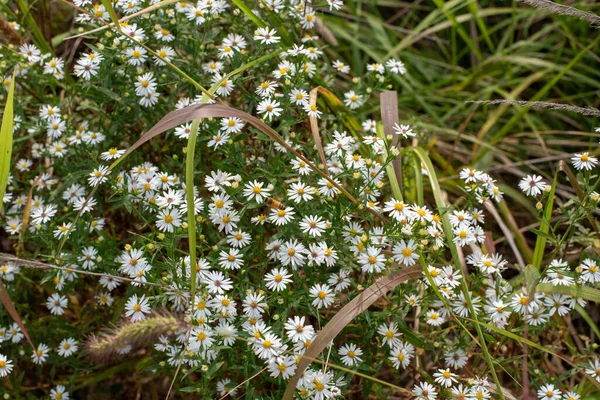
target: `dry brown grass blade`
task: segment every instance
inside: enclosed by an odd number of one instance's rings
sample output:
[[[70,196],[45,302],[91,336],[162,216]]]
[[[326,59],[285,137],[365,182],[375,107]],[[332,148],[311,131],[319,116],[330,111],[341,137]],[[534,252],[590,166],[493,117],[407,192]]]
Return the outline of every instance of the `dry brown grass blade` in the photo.
[[[0,281],[0,300],[9,314],[10,314],[13,319],[17,324],[23,333],[33,350],[36,350],[23,323],[15,308],[13,303],[1,279]]]
[[[543,109],[567,111],[574,112],[583,115],[600,117],[600,110],[592,107],[579,107],[567,104],[537,101],[531,101],[505,100],[500,99],[496,100],[466,101],[469,103],[494,105],[501,104],[516,105],[526,107],[530,107],[534,109]]]
[[[419,265],[396,271],[383,278],[379,279],[372,285],[348,303],[340,310],[336,314],[315,338],[311,345],[299,361],[295,375],[288,382],[283,400],[292,400],[295,392],[297,383],[305,370],[309,365],[325,348],[341,331],[344,327],[376,301],[388,292],[400,284],[411,279],[418,279],[424,275]]]
[[[321,162],[323,166],[324,171],[328,173],[327,162],[318,126],[318,119],[314,117],[310,116],[309,119],[311,131]],[[310,91],[309,98],[309,104],[312,106],[316,106],[317,99],[319,92],[328,93],[339,101],[333,94],[326,89],[320,86],[317,86]]]
[[[10,43],[17,46],[21,45],[23,43],[23,39],[15,29],[10,25],[9,21],[6,20],[2,14],[0,14],[0,32],[7,40]]]
[[[332,46],[338,46],[338,42],[335,36],[331,31],[324,23],[321,17],[316,20],[315,27],[315,29],[320,36],[327,42]]]
[[[551,13],[568,16],[576,17],[582,20],[589,22],[592,26],[597,28],[600,27],[600,16],[572,7],[561,4],[558,4],[548,0],[516,0],[519,2],[524,3],[536,8],[547,11]]]
[[[399,123],[398,102],[398,96],[396,91],[384,91],[380,97],[380,109],[385,135],[393,135],[392,143],[395,147],[399,140],[399,135],[396,136],[393,128],[395,124]],[[403,193],[403,180],[401,155],[398,155],[392,162],[397,181],[400,188],[400,192]]]

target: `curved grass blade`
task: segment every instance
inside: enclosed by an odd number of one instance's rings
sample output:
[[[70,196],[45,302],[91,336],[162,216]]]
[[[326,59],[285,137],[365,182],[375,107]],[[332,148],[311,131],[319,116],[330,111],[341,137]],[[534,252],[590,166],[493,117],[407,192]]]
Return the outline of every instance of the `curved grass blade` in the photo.
[[[311,362],[311,359],[315,359],[336,336],[342,331],[344,327],[381,297],[401,283],[422,277],[422,272],[420,266],[415,266],[396,271],[383,278],[378,280],[363,292],[357,296],[348,303],[340,310],[336,314],[315,338],[311,345],[299,361],[295,375],[289,380],[282,400],[292,400],[295,392],[297,383],[304,371]]]
[[[2,281],[0,279],[0,301],[4,306],[8,313],[13,319],[17,324],[23,333],[31,347],[35,350],[35,348],[23,323],[15,308],[13,303]]]

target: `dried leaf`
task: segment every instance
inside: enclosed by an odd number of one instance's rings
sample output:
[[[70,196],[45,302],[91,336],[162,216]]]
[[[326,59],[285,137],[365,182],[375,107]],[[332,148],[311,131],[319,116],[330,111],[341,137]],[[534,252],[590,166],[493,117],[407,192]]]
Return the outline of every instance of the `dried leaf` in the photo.
[[[319,333],[301,358],[298,364],[295,375],[289,380],[287,386],[283,399],[286,400],[292,400],[296,389],[296,385],[305,370],[308,366],[343,329],[346,325],[363,312],[376,301],[398,285],[411,279],[417,279],[423,276],[420,266],[414,266],[393,272],[387,276],[380,279],[344,306]]]
[[[0,279],[0,300],[6,309],[13,319],[17,324],[23,333],[30,345],[35,351],[35,348],[23,323],[15,308],[13,303],[2,281]]]

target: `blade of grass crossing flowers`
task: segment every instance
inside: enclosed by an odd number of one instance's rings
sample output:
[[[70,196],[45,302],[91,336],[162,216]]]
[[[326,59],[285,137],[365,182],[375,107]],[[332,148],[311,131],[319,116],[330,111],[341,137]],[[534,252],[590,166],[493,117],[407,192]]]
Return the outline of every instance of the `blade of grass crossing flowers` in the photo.
[[[124,22],[139,16],[156,10],[165,6],[173,4],[178,2],[180,0],[164,0],[160,2],[152,5],[141,10],[137,12],[126,16],[120,19],[118,23]],[[64,37],[63,41],[74,39],[80,37],[89,35],[109,28],[113,26],[113,22],[85,32],[70,36]]]
[[[541,283],[536,286],[536,292],[550,293],[554,293],[565,294],[573,297],[580,298],[598,303],[600,303],[600,290],[591,287],[581,286],[575,286],[553,285],[549,283]]]
[[[444,200],[434,168],[429,157],[423,148],[417,147],[412,147],[411,150],[420,160],[428,174],[437,207],[440,211],[443,230],[449,247],[452,254],[454,265],[461,265],[459,254],[453,239],[453,235],[451,225],[446,211],[447,207]],[[489,368],[498,392],[503,400],[502,388],[495,370],[493,361],[487,347],[484,335],[480,326],[476,323],[475,328],[479,338],[479,345],[482,350],[483,356]],[[474,309],[469,289],[466,281],[467,277],[463,276],[461,280],[461,288],[467,302],[470,314],[477,322],[477,315]]]
[[[394,167],[393,162],[386,165],[386,170],[389,182],[391,187],[392,193],[398,201],[402,201],[403,197],[400,185],[400,180],[396,174]],[[378,137],[385,141],[384,127],[379,121],[376,126],[376,131]]]
[[[14,90],[16,70],[13,73],[5,106],[3,112],[2,123],[0,129],[0,211],[2,211],[4,195],[5,195],[10,171],[12,150],[14,118]]]
[[[43,53],[54,53],[50,45],[46,40],[39,28],[35,20],[31,14],[27,5],[24,0],[17,0],[17,3],[20,9],[24,16],[24,19],[33,37],[33,41],[37,46]]]
[[[557,182],[558,172],[554,176],[553,180],[541,221],[540,230],[543,234],[537,236],[537,237],[532,260],[532,265],[538,270],[540,270],[546,244],[548,231],[549,231],[555,195],[555,191]]]
[[[392,163],[397,183],[400,189],[400,193],[403,194],[403,179],[402,164],[400,140],[399,135],[396,135],[394,129],[395,124],[399,124],[398,101],[398,95],[396,91],[385,91],[380,98],[380,111],[384,129],[384,133],[386,137],[390,135],[392,136],[392,143],[400,152],[398,156],[394,159]],[[402,196],[397,199],[402,201]]]
[[[251,19],[254,24],[261,28],[265,28],[267,25],[264,21],[259,18],[242,0],[232,0],[235,5],[247,16]]]
[[[298,364],[295,375],[289,380],[282,400],[292,400],[296,389],[296,385],[305,370],[309,365],[343,329],[346,325],[363,312],[376,301],[398,285],[411,279],[417,279],[422,277],[421,266],[414,266],[393,272],[387,276],[378,280],[372,285],[349,302],[339,311],[336,314],[315,338],[311,345],[301,358]]]
[[[194,189],[194,167],[196,138],[200,120],[193,120],[187,145],[186,160],[186,191],[187,209],[188,235],[190,262],[191,277],[190,288],[190,301],[192,305],[195,304],[196,276],[196,224],[194,208],[195,208]],[[186,275],[185,270],[182,276]],[[191,313],[194,311],[192,306]]]
[[[35,348],[23,323],[15,308],[13,303],[2,281],[0,279],[0,301],[4,306],[8,313],[17,324],[25,336],[28,342],[35,351]]]
[[[600,390],[600,382],[597,382],[594,378],[587,374],[586,374],[584,370],[568,359],[548,349],[547,348],[529,340],[525,339],[519,335],[511,332],[480,321],[469,318],[464,318],[480,326],[484,327],[487,329],[498,333],[506,337],[528,345],[529,346],[558,358],[564,361],[570,365],[575,369],[585,376],[596,388]]]
[[[324,171],[328,173],[327,162],[319,130],[317,117],[309,116],[310,127],[314,142],[318,152]],[[310,91],[309,98],[309,105],[316,107],[317,99],[320,90],[327,90],[319,86],[314,88]]]
[[[223,80],[228,79],[259,63],[267,60],[279,54],[282,50],[277,50],[238,68],[228,74],[218,82],[213,85],[209,90],[207,90],[182,71],[175,66],[171,64],[175,71],[179,73],[183,77],[189,81],[203,92],[203,101],[205,96],[212,98],[212,96],[216,91]],[[67,239],[71,230],[74,228],[81,214],[79,210],[71,227],[68,232],[61,241],[58,248],[57,254],[59,254]],[[121,157],[113,162],[109,167],[108,173],[115,168],[132,152],[129,150]],[[97,190],[97,186],[93,188],[86,201],[90,199]],[[169,114],[159,121],[159,123],[163,122]],[[137,141],[140,142],[144,135]],[[191,120],[187,120],[184,122],[188,122]],[[169,65],[170,63],[164,60]],[[135,148],[139,147],[140,143]]]
[[[102,0],[102,3],[106,9],[109,15],[111,20],[115,26],[117,30],[121,31],[121,27],[120,23],[113,6],[112,4],[112,0]]]

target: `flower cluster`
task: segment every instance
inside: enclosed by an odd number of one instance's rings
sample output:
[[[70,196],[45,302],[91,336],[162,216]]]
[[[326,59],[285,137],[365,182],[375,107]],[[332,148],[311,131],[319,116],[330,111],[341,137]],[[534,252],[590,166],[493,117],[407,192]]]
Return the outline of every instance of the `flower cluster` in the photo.
[[[152,344],[128,339],[111,342],[118,360],[137,356],[139,346],[153,347],[143,372],[172,378],[177,390],[197,390],[212,398],[234,394],[252,378],[255,396],[281,396],[294,376],[297,396],[319,400],[339,397],[356,383],[352,375],[374,376],[384,369],[414,397],[431,400],[441,398],[489,399],[496,388],[495,363],[489,363],[489,336],[498,340],[497,356],[518,357],[499,345],[519,334],[542,337],[573,311],[587,305],[579,290],[600,286],[600,267],[587,224],[598,204],[596,158],[585,151],[572,157],[582,183],[577,204],[561,204],[560,215],[577,226],[577,231],[551,232],[556,252],[532,269],[503,247],[496,248],[491,230],[504,225],[495,207],[504,205],[503,183],[477,168],[464,168],[450,186],[458,201],[446,201],[424,146],[429,134],[418,122],[396,121],[383,129],[376,93],[391,88],[408,70],[400,60],[390,59],[365,64],[363,75],[354,76],[350,65],[336,56],[317,33],[320,8],[302,0],[265,0],[257,9],[240,10],[235,3],[222,0],[163,2],[132,0],[112,2],[122,21],[118,27],[106,28],[113,11],[89,0],[76,0],[78,24],[96,39],[77,53],[73,65],[31,44],[6,49],[1,62],[16,69],[15,78],[26,88],[35,83],[39,96],[29,90],[19,90],[14,125],[15,148],[1,225],[19,258],[0,261],[0,278],[22,312],[26,286],[34,299],[25,325],[35,347],[30,357],[23,352],[25,336],[18,323],[0,318],[0,377],[20,382],[18,375],[36,365],[51,365],[53,376],[40,376],[52,399],[69,399],[71,364],[83,372],[102,367],[100,361],[78,356],[91,335],[121,318],[140,326],[156,312],[166,310],[182,324],[176,329],[152,337]],[[394,274],[421,270],[419,277],[382,291],[379,302],[356,317],[325,349],[326,356],[300,372],[299,363],[332,318],[347,302]],[[126,150],[163,115],[195,105],[216,103],[249,113],[270,126],[277,134],[262,132],[238,114],[185,121],[131,152]],[[517,184],[524,193],[551,206],[552,186],[533,173]],[[589,378],[600,382],[600,363],[591,345],[574,351]],[[539,399],[560,399],[563,393],[552,383],[539,387]],[[563,238],[570,234],[580,246],[576,260]],[[578,400],[577,388],[561,382],[567,400]],[[281,22],[272,26],[251,26],[258,16]],[[326,9],[339,10],[342,0],[327,0]],[[532,380],[547,383],[547,375],[537,369]],[[42,259],[34,271],[24,258]],[[189,145],[197,141],[194,160]],[[502,365],[518,375],[521,369]],[[319,87],[333,88],[322,96]]]

